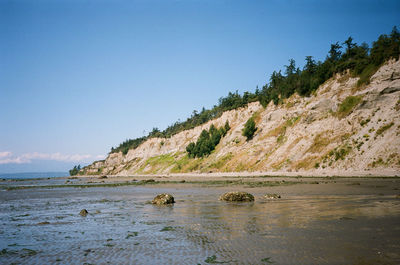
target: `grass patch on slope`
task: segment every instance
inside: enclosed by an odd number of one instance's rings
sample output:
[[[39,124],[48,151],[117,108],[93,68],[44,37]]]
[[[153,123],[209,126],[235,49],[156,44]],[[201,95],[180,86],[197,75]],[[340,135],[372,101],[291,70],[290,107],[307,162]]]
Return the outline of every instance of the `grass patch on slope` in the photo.
[[[265,137],[277,137],[277,143],[281,143],[285,142],[286,138],[285,136],[286,132],[287,129],[295,125],[300,119],[299,115],[298,117],[294,117],[287,120],[283,123],[273,129],[267,133]]]
[[[151,157],[147,159],[137,172],[138,173],[143,173],[152,174],[156,173],[161,170],[164,169],[168,168],[175,164],[176,160],[176,154],[168,153],[170,154],[165,154]]]
[[[387,130],[391,128],[394,124],[392,121],[391,123],[384,125],[377,130],[376,132],[376,136],[378,136],[382,134]]]
[[[338,110],[336,113],[337,117],[340,119],[344,118],[352,112],[355,106],[356,106],[361,102],[362,98],[362,96],[347,96],[339,106]]]
[[[357,87],[361,87],[363,85],[367,85],[370,83],[370,79],[376,72],[379,68],[379,66],[371,64],[364,68],[364,69],[361,73],[359,77],[360,77],[358,81],[357,82]]]
[[[226,165],[226,163],[232,159],[233,158],[233,154],[232,153],[228,153],[220,158],[216,161],[211,164],[210,164],[209,168],[221,169],[222,167]]]
[[[331,143],[334,139],[332,139],[328,137],[325,136],[332,132],[330,131],[325,131],[315,136],[313,144],[312,144],[306,152],[309,153],[318,153],[324,150],[324,148]]]

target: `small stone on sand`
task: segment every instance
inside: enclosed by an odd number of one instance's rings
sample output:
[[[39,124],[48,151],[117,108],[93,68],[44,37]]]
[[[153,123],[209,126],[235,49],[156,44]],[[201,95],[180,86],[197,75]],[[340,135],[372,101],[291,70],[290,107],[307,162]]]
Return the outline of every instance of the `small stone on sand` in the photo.
[[[277,194],[267,194],[263,197],[266,199],[277,199],[281,198],[281,196]]]

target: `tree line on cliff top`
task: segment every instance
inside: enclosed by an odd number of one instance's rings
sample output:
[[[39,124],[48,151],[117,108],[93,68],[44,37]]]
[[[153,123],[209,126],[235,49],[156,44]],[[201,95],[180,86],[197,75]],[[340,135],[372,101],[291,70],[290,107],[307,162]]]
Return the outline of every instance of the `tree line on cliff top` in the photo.
[[[153,137],[168,138],[182,131],[190,129],[205,123],[220,116],[226,111],[243,107],[252,102],[259,101],[265,108],[271,101],[276,105],[280,104],[285,99],[296,93],[302,96],[308,96],[327,80],[337,73],[342,73],[349,70],[351,75],[360,77],[357,85],[361,86],[369,83],[370,78],[384,62],[392,58],[399,59],[400,51],[400,33],[395,26],[389,35],[385,34],[380,35],[378,39],[374,41],[371,48],[365,42],[359,45],[350,37],[342,43],[337,42],[331,45],[329,52],[324,61],[315,61],[312,56],[306,56],[303,70],[296,66],[295,60],[290,59],[288,65],[284,65],[284,71],[274,71],[271,75],[269,81],[261,89],[257,88],[254,93],[245,91],[242,95],[237,92],[231,92],[225,97],[220,98],[217,105],[210,109],[203,108],[201,111],[193,111],[192,115],[185,121],[181,122],[176,122],[162,131],[155,127],[147,136],[134,139],[128,139],[119,145],[118,147],[112,148],[110,153],[121,152],[125,154],[131,149],[135,149],[142,143],[148,139]]]

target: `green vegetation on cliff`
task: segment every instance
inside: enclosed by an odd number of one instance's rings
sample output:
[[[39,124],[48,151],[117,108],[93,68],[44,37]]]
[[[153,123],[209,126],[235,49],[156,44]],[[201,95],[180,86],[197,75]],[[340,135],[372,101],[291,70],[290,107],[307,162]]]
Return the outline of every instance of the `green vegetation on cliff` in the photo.
[[[342,118],[348,115],[353,109],[353,108],[361,102],[362,98],[361,96],[348,96],[348,97],[344,99],[344,100],[339,106],[339,108],[337,112],[337,116],[340,118]]]
[[[115,149],[113,146],[110,153],[115,153],[122,152],[124,155],[128,153],[129,149],[135,149],[142,143],[148,139],[150,137],[139,137],[141,138],[129,139],[127,140],[122,143],[117,147]]]
[[[182,122],[176,122],[168,127],[163,131],[155,128],[146,136],[134,139],[128,139],[115,148],[112,148],[110,153],[121,152],[125,155],[129,149],[134,149],[149,138],[155,137],[168,138],[182,131],[190,129],[205,123],[210,120],[220,117],[222,113],[226,111],[243,107],[252,102],[259,101],[265,108],[271,101],[276,105],[282,103],[287,98],[296,93],[302,96],[308,96],[327,80],[337,73],[342,73],[349,70],[351,75],[360,77],[357,85],[361,86],[369,83],[371,77],[384,62],[392,58],[398,60],[400,55],[400,34],[395,26],[389,35],[383,34],[373,43],[371,48],[365,43],[359,45],[350,37],[342,43],[337,42],[331,45],[329,52],[324,61],[315,61],[312,56],[306,56],[305,60],[305,64],[302,70],[296,66],[296,62],[292,59],[289,60],[289,64],[285,66],[284,73],[281,70],[272,72],[269,82],[264,85],[261,89],[256,89],[254,93],[245,91],[241,96],[237,91],[234,93],[230,93],[225,97],[220,98],[218,104],[209,110],[204,108],[199,112],[195,110],[187,120]]]
[[[248,141],[252,139],[256,130],[257,130],[257,127],[255,126],[255,122],[253,117],[252,117],[250,118],[249,118],[245,124],[245,125],[242,131],[242,135],[246,137]]]
[[[81,166],[80,165],[76,166],[76,164],[73,169],[69,170],[70,177],[71,176],[78,175],[79,171],[81,170]]]
[[[191,143],[185,148],[188,153],[189,157],[193,158],[196,157],[203,157],[210,154],[215,148],[218,144],[223,136],[225,136],[230,127],[228,122],[226,122],[224,127],[218,129],[213,125],[211,125],[209,131],[205,130],[202,131],[196,143]]]

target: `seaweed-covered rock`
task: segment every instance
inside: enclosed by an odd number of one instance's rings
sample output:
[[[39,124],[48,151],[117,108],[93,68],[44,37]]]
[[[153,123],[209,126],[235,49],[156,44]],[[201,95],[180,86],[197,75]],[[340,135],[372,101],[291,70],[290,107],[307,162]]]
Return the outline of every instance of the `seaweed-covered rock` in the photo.
[[[169,194],[163,193],[158,195],[152,200],[152,204],[161,205],[170,204],[175,203],[174,198],[173,196]]]
[[[254,201],[254,197],[252,194],[245,192],[241,192],[238,191],[234,192],[229,192],[225,193],[220,196],[219,200],[235,202],[249,202]]]
[[[85,209],[82,209],[79,214],[84,217],[86,217],[88,213],[89,212]]]
[[[153,179],[145,179],[147,180],[142,180],[139,182],[144,183],[153,183],[157,182]]]
[[[277,194],[267,194],[263,197],[266,199],[277,199],[281,198],[281,196]]]

